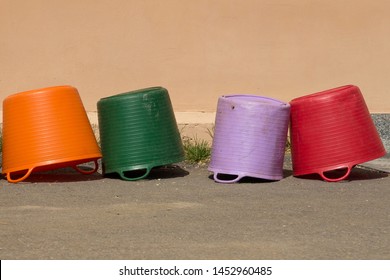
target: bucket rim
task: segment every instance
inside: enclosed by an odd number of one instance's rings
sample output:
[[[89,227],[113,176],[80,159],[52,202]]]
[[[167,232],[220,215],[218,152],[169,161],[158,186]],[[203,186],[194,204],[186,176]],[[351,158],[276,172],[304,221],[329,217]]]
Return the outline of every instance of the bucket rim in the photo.
[[[98,103],[111,100],[115,100],[119,98],[122,100],[124,98],[131,98],[139,95],[140,94],[148,94],[155,93],[163,91],[163,92],[167,92],[167,89],[161,86],[152,86],[154,87],[150,87],[134,90],[125,92],[109,96],[101,98]]]
[[[298,97],[291,100],[290,103],[293,103],[301,101],[306,101],[312,99],[325,98],[323,99],[331,97],[330,96],[330,94],[339,93],[339,94],[344,93],[345,90],[351,89],[355,89],[359,90],[359,89],[356,85],[348,84],[350,85],[345,85],[329,89],[313,93]]]
[[[18,92],[12,94],[8,96],[4,99],[4,101],[12,98],[19,97],[29,96],[35,94],[40,94],[48,92],[51,92],[63,89],[68,89],[77,90],[76,88],[70,85],[61,85],[59,86],[53,86],[40,88],[26,91]]]
[[[240,179],[244,177],[249,177],[263,179],[269,180],[278,181],[283,179],[283,171],[279,174],[268,174],[251,172],[234,170],[219,168],[215,168],[209,165],[208,170],[214,173],[215,174],[219,173],[220,174],[224,174],[235,175],[239,177]]]
[[[290,106],[289,102],[284,102],[280,100],[273,98],[259,95],[251,94],[226,94],[228,95],[223,95],[219,98],[227,100],[232,100],[245,103],[252,103],[254,104],[281,107],[289,108]]]
[[[152,169],[161,166],[168,165],[180,162],[184,160],[184,155],[180,155],[175,158],[173,158],[165,160],[156,161],[148,163],[143,163],[131,165],[123,165],[109,168],[108,169],[103,156],[102,160],[104,167],[103,175],[104,174],[105,175],[115,173],[120,174],[124,172],[145,169],[151,170]]]
[[[320,167],[311,168],[307,168],[303,170],[296,170],[293,163],[293,175],[296,176],[301,176],[313,174],[317,174],[321,175],[325,172],[331,171],[339,169],[346,168],[352,169],[355,166],[363,163],[369,161],[379,158],[380,158],[386,155],[386,151],[384,150],[373,155],[358,159],[341,163],[328,165]]]
[[[45,170],[53,170],[57,168],[50,168],[50,166],[54,166],[57,165],[62,164],[69,167],[92,161],[97,160],[102,158],[102,155],[99,153],[94,153],[92,154],[91,154],[80,156],[71,157],[44,161],[32,164],[21,165],[16,167],[7,167],[2,169],[2,174],[12,173],[16,172],[20,172],[24,170],[35,169],[45,168]]]

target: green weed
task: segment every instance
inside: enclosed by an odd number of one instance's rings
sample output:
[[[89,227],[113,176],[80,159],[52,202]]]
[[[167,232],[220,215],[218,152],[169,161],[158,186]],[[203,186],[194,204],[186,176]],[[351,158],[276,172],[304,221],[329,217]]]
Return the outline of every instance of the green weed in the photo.
[[[185,154],[185,160],[190,163],[195,164],[206,164],[209,162],[211,154],[211,148],[209,143],[205,140],[200,140],[195,137],[196,138],[192,138],[185,136],[183,137],[182,138],[183,142],[183,146]]]

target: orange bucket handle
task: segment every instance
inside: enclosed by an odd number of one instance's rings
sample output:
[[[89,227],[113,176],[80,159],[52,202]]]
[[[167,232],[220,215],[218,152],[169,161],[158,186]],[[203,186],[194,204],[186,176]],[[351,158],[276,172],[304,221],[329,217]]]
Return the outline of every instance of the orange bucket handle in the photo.
[[[330,178],[326,177],[324,173],[326,171],[321,172],[320,175],[325,181],[332,182],[336,182],[346,179],[350,174],[352,170],[352,168],[355,166],[348,166],[344,168],[347,168],[346,174],[345,174],[342,176],[338,178]],[[343,169],[341,168],[336,168],[339,169]]]
[[[7,173],[6,176],[8,182],[13,183],[17,183],[26,179],[32,172],[34,168],[35,167],[28,169],[26,174],[21,177],[16,179],[12,179],[11,176],[12,172]]]
[[[72,167],[77,171],[83,174],[87,175],[95,173],[98,169],[99,165],[97,161],[97,160],[92,161],[95,163],[95,168],[92,170],[87,171],[85,170],[80,169],[77,165],[73,166]]]

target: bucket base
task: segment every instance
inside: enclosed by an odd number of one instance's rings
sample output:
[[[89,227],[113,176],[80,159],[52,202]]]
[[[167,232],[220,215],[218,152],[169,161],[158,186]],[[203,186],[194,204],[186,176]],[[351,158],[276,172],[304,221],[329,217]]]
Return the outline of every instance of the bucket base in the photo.
[[[336,182],[341,181],[347,179],[350,174],[352,170],[356,165],[382,157],[387,153],[384,151],[372,157],[368,157],[364,159],[361,159],[341,164],[313,169],[299,170],[297,171],[293,166],[293,176],[298,177],[313,174],[319,174],[322,178],[323,179],[328,182]],[[343,174],[336,178],[332,177],[332,178],[326,174],[332,171],[336,171],[345,170],[346,171],[341,173]]]
[[[129,166],[125,166],[113,168],[107,168],[103,160],[102,166],[103,170],[103,175],[109,177],[113,174],[117,174],[122,179],[128,181],[134,181],[143,179],[147,177],[152,169],[157,167],[174,164],[183,161],[185,157],[179,157],[179,158],[167,160],[168,161],[162,161],[146,164],[137,165]]]
[[[268,180],[274,181],[278,181],[282,179],[283,179],[283,175],[271,175],[255,173],[247,172],[235,171],[218,169],[212,168],[207,169],[215,174],[213,176],[214,181],[218,182],[219,183],[235,183],[239,181],[243,178],[245,177],[249,177]]]
[[[98,161],[101,157],[100,153],[95,155],[90,155],[86,158],[70,159],[61,159],[34,164],[34,166],[24,166],[16,168],[8,168],[2,171],[6,176],[9,183],[17,183],[22,181],[28,178],[32,173],[39,172],[43,172],[67,167],[71,167],[77,171],[83,174],[90,174],[95,173],[98,169]],[[78,165],[92,161],[95,162],[95,168],[87,171],[82,169],[78,167]]]

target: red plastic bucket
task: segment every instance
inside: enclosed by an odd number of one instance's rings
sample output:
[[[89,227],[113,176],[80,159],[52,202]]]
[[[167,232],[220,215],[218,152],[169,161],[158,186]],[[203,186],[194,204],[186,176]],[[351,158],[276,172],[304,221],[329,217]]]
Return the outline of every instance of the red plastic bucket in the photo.
[[[359,88],[353,85],[348,85],[296,98],[291,101],[291,120],[290,124],[293,171],[294,176],[298,176],[317,173],[326,181],[339,181],[347,178],[355,165],[384,156],[386,152],[369,112]],[[345,173],[340,177],[330,179],[326,172],[345,168]]]

